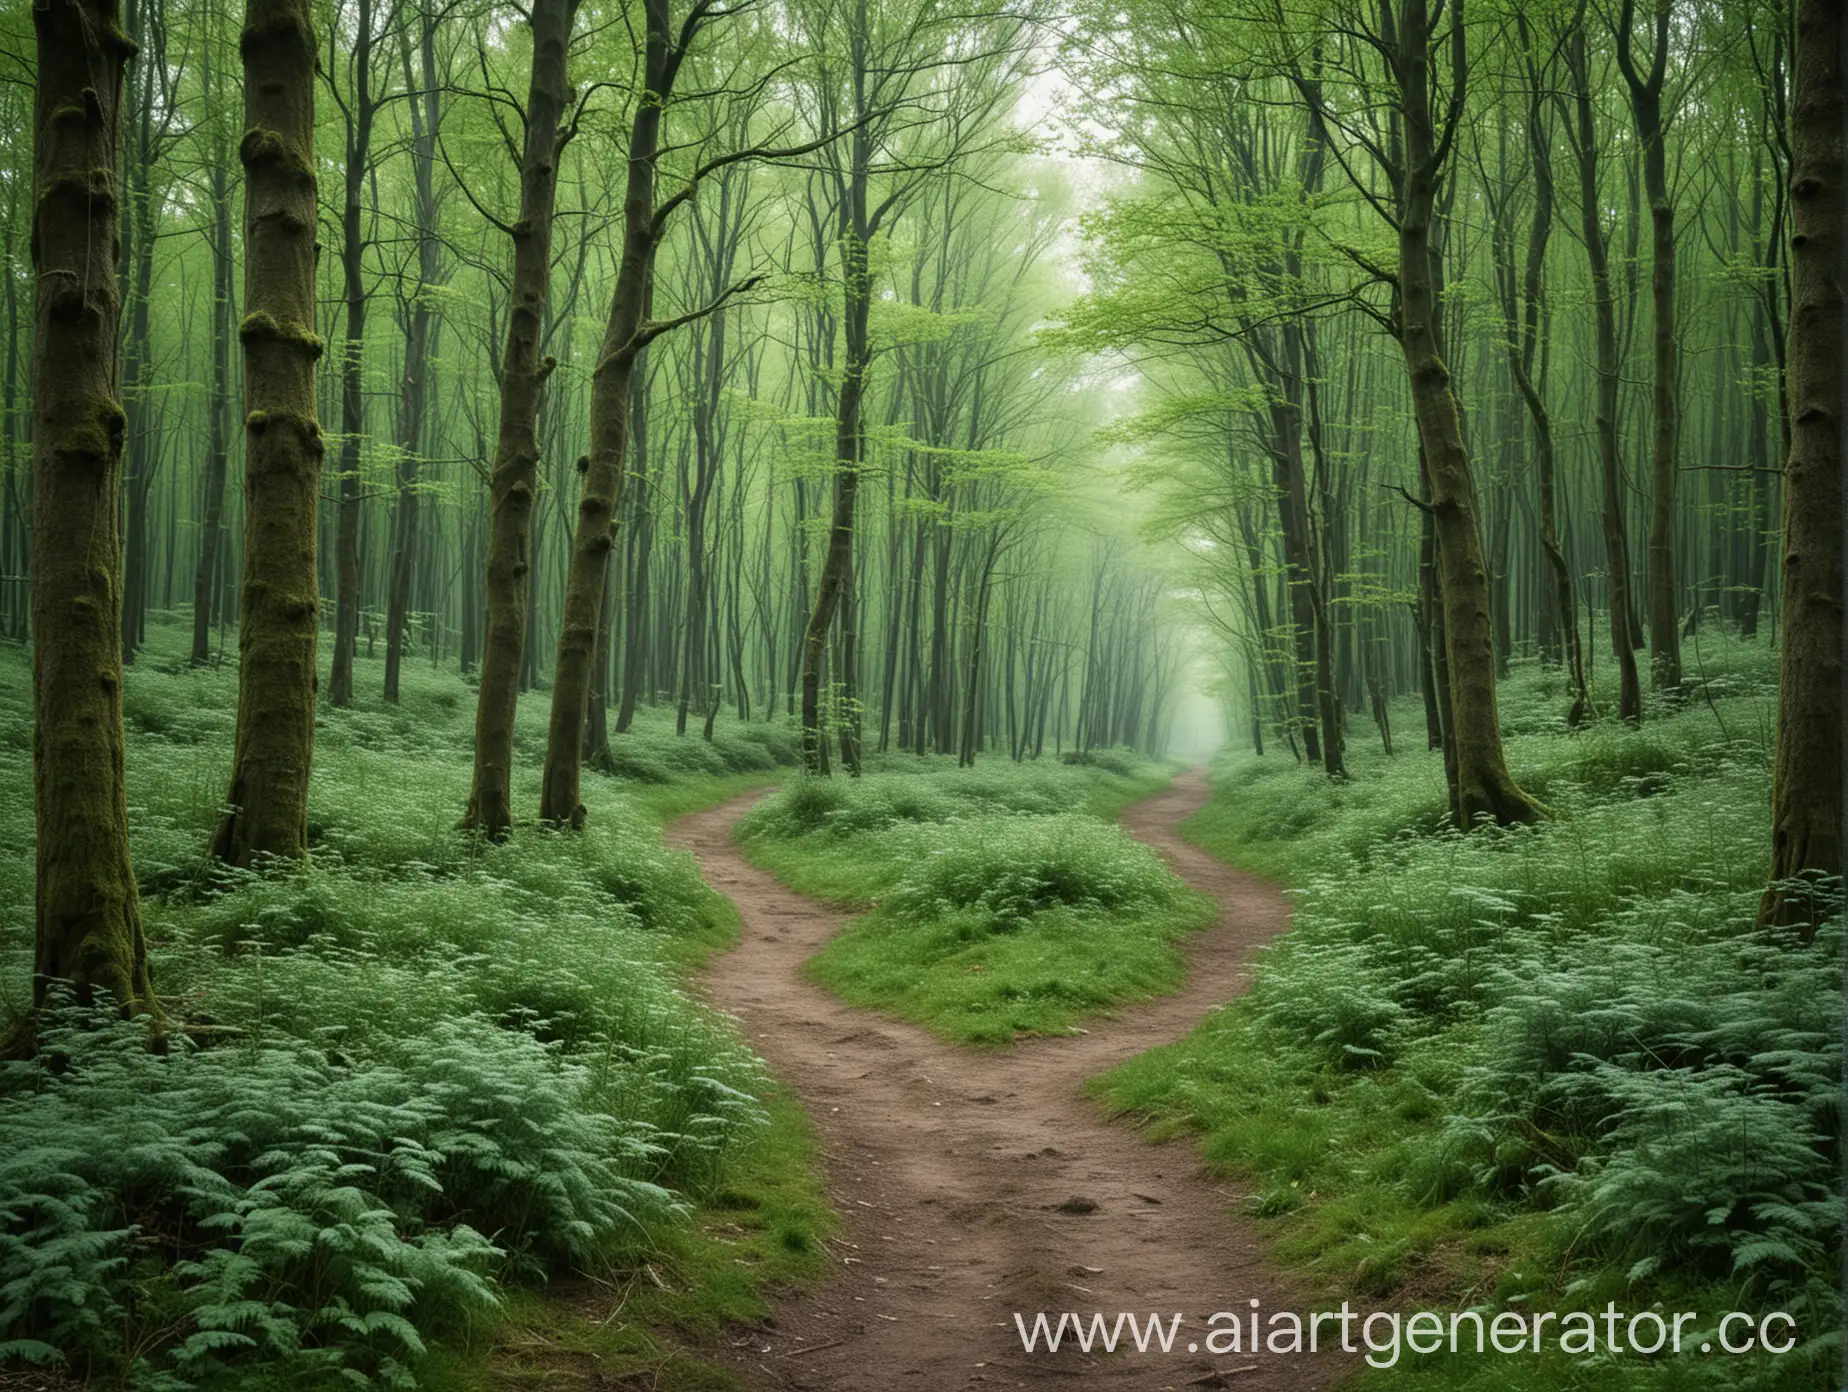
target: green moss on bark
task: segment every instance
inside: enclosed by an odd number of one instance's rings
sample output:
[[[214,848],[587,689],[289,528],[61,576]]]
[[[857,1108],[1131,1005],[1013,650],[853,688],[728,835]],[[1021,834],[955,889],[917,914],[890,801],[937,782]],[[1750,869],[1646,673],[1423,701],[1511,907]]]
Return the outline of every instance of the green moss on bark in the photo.
[[[114,0],[73,0],[33,8],[38,64],[35,139],[39,151],[32,234],[39,332],[34,339],[32,581],[34,732],[33,753],[36,823],[34,1000],[42,1005],[54,983],[69,983],[80,1001],[113,1000],[128,1013],[158,1015],[128,843],[119,641],[121,560],[116,526],[126,419],[118,397],[120,306],[116,296],[116,178],[124,65],[132,46],[121,40]]]

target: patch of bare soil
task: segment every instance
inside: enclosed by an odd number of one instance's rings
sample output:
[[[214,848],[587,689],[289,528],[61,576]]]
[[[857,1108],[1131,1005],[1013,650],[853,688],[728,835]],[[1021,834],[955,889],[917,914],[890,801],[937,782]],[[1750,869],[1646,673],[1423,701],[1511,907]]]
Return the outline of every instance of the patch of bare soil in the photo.
[[[1219,899],[1218,923],[1186,941],[1190,972],[1184,990],[1093,1022],[1085,1035],[1023,1041],[1002,1051],[947,1044],[918,1027],[844,1004],[798,972],[845,920],[845,915],[795,893],[744,860],[730,832],[758,793],[682,819],[669,830],[669,843],[693,851],[708,882],[735,902],[744,920],[741,946],[714,961],[704,987],[805,1105],[819,1131],[832,1199],[846,1220],[839,1270],[818,1289],[786,1298],[772,1319],[724,1355],[752,1388],[853,1392],[874,1389],[1177,1389],[1228,1387],[1260,1392],[1330,1387],[1352,1362],[1327,1355],[1209,1354],[1206,1317],[1220,1311],[1306,1309],[1309,1301],[1264,1260],[1254,1228],[1235,1214],[1243,1196],[1203,1172],[1191,1142],[1155,1148],[1082,1095],[1082,1081],[1135,1054],[1184,1035],[1205,1013],[1246,990],[1255,949],[1289,924],[1289,906],[1276,886],[1227,866],[1180,840],[1177,825],[1206,801],[1206,782],[1197,770],[1127,810],[1122,825],[1161,853],[1185,880]],[[1172,1351],[1078,1352],[1068,1334],[1058,1353],[1024,1353],[1014,1317],[1065,1312],[1186,1315]]]

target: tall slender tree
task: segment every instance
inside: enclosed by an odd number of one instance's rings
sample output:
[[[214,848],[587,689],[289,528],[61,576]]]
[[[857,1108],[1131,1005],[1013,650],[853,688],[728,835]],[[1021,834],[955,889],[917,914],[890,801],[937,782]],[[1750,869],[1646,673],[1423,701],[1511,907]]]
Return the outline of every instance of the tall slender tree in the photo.
[[[1599,185],[1599,153],[1588,50],[1582,5],[1566,40],[1566,63],[1571,83],[1573,145],[1578,167],[1581,234],[1592,282],[1596,376],[1594,413],[1602,484],[1600,513],[1608,582],[1608,606],[1613,654],[1620,672],[1619,712],[1621,720],[1636,725],[1642,718],[1641,689],[1630,632],[1633,609],[1618,420],[1621,377],[1616,322],[1616,306]]]
[[[1428,506],[1435,527],[1450,695],[1448,729],[1456,763],[1456,820],[1465,829],[1482,816],[1503,824],[1533,821],[1541,810],[1514,782],[1503,753],[1497,706],[1489,584],[1470,463],[1450,373],[1437,345],[1440,304],[1435,294],[1431,232],[1439,190],[1464,108],[1468,71],[1464,0],[1452,0],[1448,7],[1449,91],[1441,97],[1433,81],[1431,57],[1439,16],[1425,0],[1405,0],[1396,17],[1396,41],[1391,56],[1404,142],[1398,237],[1400,305],[1399,335],[1431,488]],[[1381,12],[1392,18],[1393,2],[1386,0]]]
[[[655,203],[665,120],[687,57],[710,24],[738,13],[711,0],[695,0],[676,24],[670,0],[645,0],[641,99],[635,103],[629,123],[618,266],[589,393],[589,450],[580,463],[583,475],[562,600],[539,816],[547,825],[581,827],[586,812],[579,798],[585,729],[596,672],[603,603],[619,518],[636,375],[648,344],[685,325],[711,316],[764,279],[755,273],[725,285],[708,301],[667,319],[652,318],[650,300],[655,258],[675,213],[693,199],[708,177],[747,161],[796,159],[834,141],[834,131],[793,146],[744,143],[700,161],[673,193]],[[766,88],[763,78],[724,93],[728,100],[755,101]]]
[[[384,698],[397,703],[414,573],[418,556],[420,507],[420,464],[430,403],[431,358],[436,322],[434,300],[443,277],[438,237],[435,171],[442,107],[436,48],[437,17],[428,4],[419,4],[416,25],[401,26],[400,39],[404,84],[410,110],[416,264],[409,303],[403,310],[404,334],[400,389],[396,479],[398,490],[392,525],[387,600]]]
[[[245,174],[245,315],[240,326],[245,376],[245,524],[241,602],[239,692],[233,772],[213,852],[234,865],[249,866],[264,857],[300,858],[306,854],[308,792],[314,737],[318,611],[316,556],[318,487],[325,444],[316,413],[315,365],[324,347],[315,332],[316,178],[313,144],[316,54],[311,0],[247,0],[240,46],[244,63],[245,131],[239,150]]]
[[[177,112],[169,67],[166,7],[162,0],[129,0],[127,34],[137,53],[129,85],[128,122],[130,137],[125,143],[125,183],[128,195],[124,221],[124,249],[119,274],[126,319],[121,366],[123,402],[128,418],[124,463],[122,523],[123,542],[121,636],[124,663],[132,663],[142,639],[149,599],[152,491],[161,458],[164,411],[154,408],[153,285],[159,208],[166,194],[156,184]]]
[[[199,556],[195,570],[191,662],[197,666],[211,661],[211,624],[224,544],[224,497],[229,465],[229,430],[232,310],[235,269],[232,220],[232,126],[228,83],[218,69],[218,46],[208,34],[202,48],[201,65],[204,104],[210,144],[207,178],[212,214],[209,236],[212,258],[211,367],[208,407],[208,442],[204,468]]]
[[[798,653],[803,766],[811,773],[826,772],[822,712],[830,633],[838,629],[833,680],[844,716],[839,733],[843,763],[856,775],[860,772],[859,647],[854,563],[859,488],[865,465],[866,379],[873,355],[870,319],[873,290],[869,248],[919,194],[925,173],[953,169],[984,142],[1015,77],[1029,11],[990,10],[954,16],[956,23],[982,27],[982,39],[967,46],[944,43],[951,17],[932,4],[893,17],[862,0],[843,0],[837,10],[823,10],[815,46],[819,59],[814,88],[822,122],[839,122],[844,138],[829,145],[828,170],[835,224],[831,232],[839,262],[841,359],[832,365],[835,375],[832,486],[826,540]],[[942,144],[933,150],[904,150],[913,112],[934,84],[941,108]],[[945,753],[955,748],[947,730],[954,681],[946,663],[936,663],[935,684],[939,747]],[[887,178],[880,197],[872,195],[875,172]]]
[[[512,825],[511,786],[514,726],[525,652],[531,583],[531,536],[539,458],[538,417],[544,383],[557,364],[539,351],[545,327],[559,158],[571,131],[564,118],[571,95],[566,67],[578,0],[535,0],[530,12],[531,54],[524,143],[520,154],[520,215],[509,228],[514,262],[500,382],[499,422],[490,483],[491,506],[486,567],[485,637],[481,662],[472,786],[464,823],[495,840],[504,839]]]
[[[668,0],[644,0],[645,30],[641,90],[629,126],[620,259],[605,331],[591,382],[590,433],[560,623],[540,815],[547,824],[581,826],[585,812],[578,796],[583,740],[609,557],[613,547],[626,450],[633,381],[640,351],[661,327],[644,324],[648,285],[664,226],[664,210],[656,210],[655,195],[663,116],[688,49],[714,7],[708,0],[697,0],[679,26],[673,25]]]
[[[880,215],[890,207],[869,210],[869,184],[874,145],[866,126],[869,53],[865,0],[857,0],[849,44],[852,129],[844,169],[837,170],[844,356],[836,399],[833,497],[826,544],[803,640],[801,674],[802,755],[810,774],[824,771],[821,720],[822,680],[827,658],[827,640],[845,596],[850,602],[857,494],[862,471],[862,408],[869,354],[868,328],[872,293],[867,249]],[[851,728],[844,730],[843,761],[856,776],[860,771],[858,740]],[[844,666],[855,663],[857,648],[850,626],[841,648]],[[851,670],[838,674],[846,701],[853,701]]]
[[[1558,482],[1552,416],[1537,378],[1537,356],[1543,320],[1543,280],[1556,203],[1547,119],[1549,62],[1542,62],[1534,52],[1533,35],[1525,17],[1517,16],[1523,72],[1526,78],[1524,133],[1535,188],[1525,265],[1517,283],[1511,229],[1501,231],[1506,265],[1501,277],[1509,370],[1528,414],[1533,433],[1540,547],[1550,582],[1550,611],[1560,636],[1559,652],[1573,694],[1566,721],[1575,728],[1590,712],[1591,703],[1579,635],[1572,572],[1560,540]]]
[[[1643,182],[1650,215],[1653,373],[1650,516],[1647,545],[1647,609],[1653,685],[1667,693],[1679,692],[1682,681],[1675,539],[1679,460],[1679,345],[1677,335],[1675,212],[1668,180],[1666,128],[1663,99],[1672,36],[1673,0],[1653,0],[1653,46],[1646,65],[1639,61],[1634,42],[1636,0],[1623,0],[1617,23],[1616,57],[1631,98],[1633,118],[1641,147]]]
[[[372,169],[371,147],[381,101],[375,81],[374,57],[381,27],[376,0],[357,0],[352,26],[334,28],[327,63],[321,68],[341,114],[344,137],[344,178],[339,251],[346,322],[340,345],[341,426],[335,547],[335,628],[328,697],[332,706],[347,707],[353,699],[353,670],[360,619],[362,577],[360,543],[362,495],[361,464],[367,417],[364,378],[364,342],[370,291],[365,278],[366,233],[365,192]],[[348,91],[343,92],[335,79],[340,69],[339,50],[350,47]]]

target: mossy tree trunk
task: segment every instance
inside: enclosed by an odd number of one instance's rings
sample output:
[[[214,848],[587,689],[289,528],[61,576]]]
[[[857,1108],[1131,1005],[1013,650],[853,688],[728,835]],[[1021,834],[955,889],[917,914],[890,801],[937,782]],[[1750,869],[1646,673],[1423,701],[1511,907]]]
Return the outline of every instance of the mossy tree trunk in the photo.
[[[1844,216],[1848,209],[1848,30],[1839,0],[1801,0],[1797,10],[1791,129],[1791,314],[1787,352],[1790,446],[1785,472],[1782,560],[1783,628],[1773,789],[1772,882],[1761,903],[1760,922],[1814,928],[1831,907],[1839,911],[1841,885],[1843,579],[1842,467],[1848,335],[1844,289]]]
[[[245,174],[245,316],[240,326],[245,378],[245,517],[240,634],[240,681],[233,774],[213,853],[236,866],[248,866],[265,857],[300,858],[306,853],[308,792],[315,719],[317,616],[317,504],[324,440],[316,415],[315,364],[324,346],[315,334],[316,180],[313,151],[315,48],[311,0],[247,0],[242,37],[246,127],[239,151]]]
[[[115,0],[41,0],[32,9],[37,48],[32,245],[34,272],[32,586],[36,888],[34,1000],[42,1004],[53,981],[73,982],[80,999],[112,998],[130,1012],[156,1012],[128,839],[122,721],[121,560],[117,526],[126,420],[119,396],[119,142],[125,67],[134,49],[120,29]]]
[[[1403,6],[1394,58],[1404,133],[1404,180],[1398,241],[1401,296],[1400,338],[1431,486],[1429,506],[1436,535],[1449,695],[1448,731],[1456,762],[1456,820],[1465,830],[1483,816],[1502,824],[1533,821],[1540,810],[1515,783],[1503,754],[1496,696],[1489,581],[1468,454],[1448,369],[1439,351],[1430,236],[1438,188],[1460,118],[1467,70],[1462,0],[1455,0],[1446,16],[1451,65],[1447,111],[1440,119],[1432,86],[1431,55],[1434,19],[1426,0],[1408,0]]]
[[[512,828],[511,783],[514,726],[527,638],[532,528],[538,461],[538,416],[544,381],[556,364],[539,352],[546,315],[558,160],[565,134],[564,111],[570,96],[566,66],[577,0],[535,0],[529,19],[533,30],[525,141],[521,158],[519,219],[510,227],[514,261],[506,343],[502,359],[499,424],[490,483],[491,505],[486,572],[485,633],[480,672],[472,788],[463,824],[499,841]]]

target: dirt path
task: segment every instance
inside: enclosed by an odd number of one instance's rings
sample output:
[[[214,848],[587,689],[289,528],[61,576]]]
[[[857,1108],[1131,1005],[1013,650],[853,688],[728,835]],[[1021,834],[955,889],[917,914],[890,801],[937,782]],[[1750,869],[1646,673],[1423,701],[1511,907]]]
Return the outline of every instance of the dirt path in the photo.
[[[820,1133],[831,1194],[847,1221],[844,1267],[819,1289],[786,1301],[773,1324],[735,1348],[736,1366],[751,1387],[857,1392],[893,1388],[938,1392],[978,1388],[1140,1389],[1233,1387],[1263,1392],[1328,1387],[1342,1369],[1335,1358],[1206,1353],[1206,1316],[1221,1310],[1304,1308],[1261,1257],[1253,1230],[1231,1213],[1239,1195],[1201,1172],[1192,1144],[1150,1147],[1127,1125],[1107,1123],[1079,1091],[1083,1080],[1138,1052],[1183,1035],[1211,1008],[1244,990],[1253,949],[1288,925],[1288,903],[1273,885],[1230,868],[1181,841],[1175,827],[1206,800],[1206,782],[1196,771],[1127,810],[1124,827],[1162,853],[1186,880],[1220,899],[1219,922],[1189,941],[1190,977],[1182,993],[1134,1007],[1078,1036],[1022,1042],[1004,1051],[979,1051],[947,1043],[912,1025],[846,1005],[799,975],[798,968],[845,920],[745,862],[729,832],[758,793],[682,819],[669,830],[669,843],[693,851],[707,880],[736,903],[744,921],[742,945],[718,959],[704,981],[713,1002],[738,1017],[752,1044],[804,1102]],[[1023,1353],[1013,1314],[1066,1311],[1187,1314],[1173,1353],[1086,1355],[1066,1344],[1059,1353]]]

